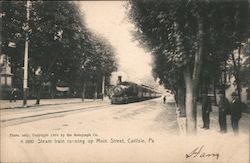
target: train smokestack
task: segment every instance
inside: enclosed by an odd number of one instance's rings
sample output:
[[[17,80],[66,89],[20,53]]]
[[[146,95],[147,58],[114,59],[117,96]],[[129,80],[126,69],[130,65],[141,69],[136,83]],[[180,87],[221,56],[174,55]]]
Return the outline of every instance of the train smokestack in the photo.
[[[119,85],[122,81],[122,76],[118,76],[118,83]]]

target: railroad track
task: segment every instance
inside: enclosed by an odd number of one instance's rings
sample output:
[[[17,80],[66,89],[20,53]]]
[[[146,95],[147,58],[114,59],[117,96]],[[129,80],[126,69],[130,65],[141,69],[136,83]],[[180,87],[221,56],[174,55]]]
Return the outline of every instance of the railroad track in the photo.
[[[105,107],[107,106],[111,106],[108,104],[102,104],[104,105],[99,105],[95,106],[83,107],[75,109],[70,109],[57,111],[53,112],[43,113],[26,116],[14,118],[5,119],[0,121],[1,125],[1,127],[5,127],[12,126],[24,123],[26,123],[39,120],[51,118],[61,117],[65,115],[64,113],[71,113],[79,111],[83,112],[86,111],[93,111],[103,109],[107,108]]]

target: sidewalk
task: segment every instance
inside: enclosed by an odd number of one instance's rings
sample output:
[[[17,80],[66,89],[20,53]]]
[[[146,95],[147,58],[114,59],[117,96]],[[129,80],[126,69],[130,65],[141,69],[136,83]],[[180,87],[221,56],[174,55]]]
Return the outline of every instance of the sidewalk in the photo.
[[[81,98],[69,98],[65,99],[41,99],[40,101],[40,105],[38,106],[45,106],[54,105],[67,104],[78,103],[82,103],[82,102]],[[11,102],[8,100],[0,100],[0,110],[4,109],[8,109],[23,108],[23,100],[18,100],[15,102]],[[27,107],[36,107],[36,100],[34,99],[30,99],[32,100],[27,100]],[[89,102],[98,101],[102,101],[99,99],[95,100],[91,99],[85,99],[84,102]]]
[[[188,158],[187,162],[206,162],[229,163],[233,163],[238,162],[243,163],[249,163],[249,141],[250,127],[249,129],[250,121],[250,115],[246,113],[242,113],[242,117],[239,122],[239,136],[234,136],[231,125],[231,117],[229,114],[227,117],[227,133],[223,133],[219,132],[220,130],[218,118],[218,106],[213,106],[212,110],[213,110],[210,114],[210,129],[206,130],[200,127],[204,126],[203,125],[201,109],[201,105],[199,103],[197,109],[197,131],[196,135],[186,133],[185,129],[186,122],[186,118],[181,117],[177,116],[178,125],[181,131],[180,137],[183,138],[184,142],[186,143],[184,149],[196,149],[197,154],[199,153],[202,155],[194,155]],[[204,153],[209,155],[211,153],[217,153],[218,155],[217,159],[211,158],[206,157],[206,161],[202,156]]]
[[[202,118],[201,105],[198,105],[197,108],[197,133],[198,135],[205,134],[205,135],[210,134],[217,135],[222,133],[218,132],[220,131],[220,129],[218,117],[218,108],[217,106],[213,106],[212,108],[212,112],[210,114],[210,129],[208,130],[202,129],[203,123]],[[242,113],[242,117],[239,122],[239,135],[244,135],[249,136],[250,131],[249,127],[250,121],[250,115],[246,113]],[[186,122],[186,118],[182,117],[179,116],[179,113],[177,113],[177,118],[179,127],[182,134],[186,134],[185,128]],[[227,115],[227,134],[229,135],[233,135],[233,133],[231,125],[231,116],[229,115]]]

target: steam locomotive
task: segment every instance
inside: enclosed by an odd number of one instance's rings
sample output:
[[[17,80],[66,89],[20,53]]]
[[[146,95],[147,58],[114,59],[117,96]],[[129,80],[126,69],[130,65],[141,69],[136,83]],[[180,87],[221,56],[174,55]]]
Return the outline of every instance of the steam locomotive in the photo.
[[[144,85],[139,85],[135,83],[126,81],[122,82],[121,82],[115,86],[114,87],[112,91],[111,102],[111,104],[124,104],[146,100],[159,97],[161,96],[160,93],[159,93],[152,88],[148,86]]]

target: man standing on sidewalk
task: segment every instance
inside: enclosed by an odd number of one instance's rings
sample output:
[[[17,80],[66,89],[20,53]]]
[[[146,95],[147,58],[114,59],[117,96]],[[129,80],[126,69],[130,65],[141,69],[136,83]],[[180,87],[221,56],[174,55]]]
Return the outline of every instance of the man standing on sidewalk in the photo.
[[[242,106],[243,106],[236,93],[234,91],[232,94],[231,110],[231,123],[233,130],[234,134],[237,135],[238,135],[239,130],[239,126],[238,124],[241,117],[241,113],[243,109]]]
[[[210,120],[209,115],[212,110],[211,105],[211,101],[209,97],[208,98],[207,94],[203,94],[202,103],[202,111],[203,127],[205,129],[209,129]]]
[[[219,109],[219,118],[220,132],[225,133],[227,132],[227,128],[226,117],[228,110],[230,110],[230,105],[228,100],[223,93],[220,94]]]

